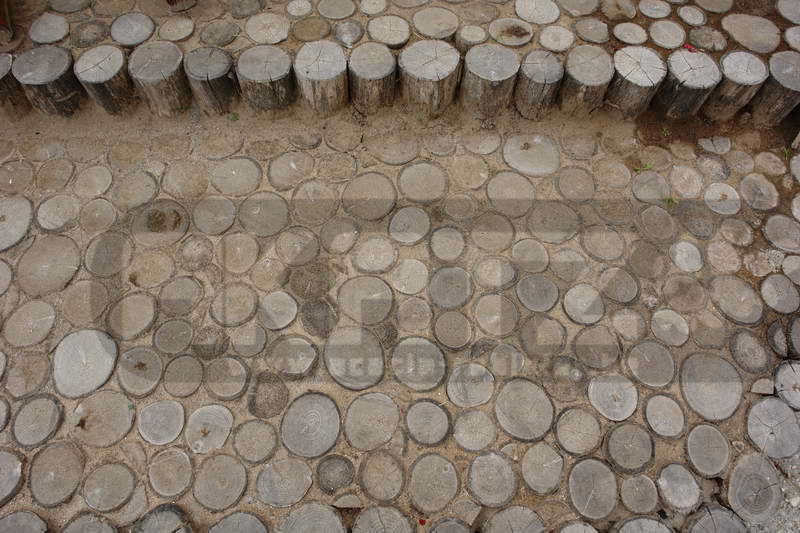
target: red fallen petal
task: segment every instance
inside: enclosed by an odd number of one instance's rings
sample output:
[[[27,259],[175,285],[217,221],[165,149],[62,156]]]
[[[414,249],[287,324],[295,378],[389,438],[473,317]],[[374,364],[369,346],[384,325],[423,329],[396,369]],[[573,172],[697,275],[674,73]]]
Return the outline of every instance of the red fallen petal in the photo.
[[[427,521],[424,519],[419,519],[418,521],[420,525],[425,525]]]

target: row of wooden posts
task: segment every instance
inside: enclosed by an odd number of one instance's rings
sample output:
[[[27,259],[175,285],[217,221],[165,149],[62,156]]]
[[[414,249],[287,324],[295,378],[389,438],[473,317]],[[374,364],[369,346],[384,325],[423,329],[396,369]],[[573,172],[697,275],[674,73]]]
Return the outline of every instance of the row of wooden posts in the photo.
[[[189,109],[192,99],[205,114],[229,113],[238,94],[255,111],[288,108],[299,96],[310,109],[326,117],[351,103],[360,113],[371,114],[399,99],[436,117],[459,98],[465,110],[481,118],[491,118],[512,105],[527,119],[540,120],[556,105],[569,115],[582,117],[605,105],[619,109],[625,117],[635,117],[653,104],[671,118],[681,118],[701,112],[713,120],[730,120],[749,103],[756,126],[775,127],[800,101],[800,55],[795,52],[780,52],[772,55],[769,64],[747,51],[728,52],[719,63],[703,52],[682,49],[672,52],[665,63],[653,49],[630,45],[612,55],[595,45],[576,46],[563,58],[544,50],[533,50],[522,58],[512,49],[496,44],[480,44],[462,53],[447,42],[435,40],[417,41],[396,54],[385,45],[374,42],[362,43],[347,54],[339,44],[326,40],[304,44],[293,57],[280,47],[269,45],[254,46],[242,52],[236,60],[222,48],[202,47],[185,54],[172,42],[154,41],[138,46],[128,57],[122,49],[108,44],[89,49],[75,63],[69,50],[53,45],[38,46],[15,57],[0,53],[0,104],[11,118],[23,115],[31,106],[47,114],[69,116],[79,109],[86,94],[111,115],[126,113],[141,97],[156,115],[170,117]]]

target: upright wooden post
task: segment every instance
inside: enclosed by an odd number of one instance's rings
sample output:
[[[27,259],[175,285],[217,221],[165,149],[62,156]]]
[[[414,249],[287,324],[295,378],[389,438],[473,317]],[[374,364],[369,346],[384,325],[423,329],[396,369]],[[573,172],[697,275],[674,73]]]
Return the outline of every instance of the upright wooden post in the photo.
[[[472,47],[466,54],[464,74],[461,84],[461,97],[464,108],[469,112],[481,118],[491,118],[496,116],[510,104],[520,64],[520,60],[517,53],[506,47],[496,44],[483,44]]]
[[[692,51],[681,49],[670,54],[667,61],[668,73],[655,98],[656,105],[670,118],[683,118],[694,115],[705,102],[721,79],[721,73],[716,63],[712,57],[702,52]]]
[[[347,60],[341,46],[331,41],[322,40],[307,43],[302,46],[295,57],[294,68],[302,98],[308,107],[322,116],[329,116],[348,104]]]
[[[743,51],[734,51],[724,55],[720,62],[722,73],[722,80],[716,87],[703,106],[702,111],[705,116],[715,121],[725,121],[733,119],[736,114],[751,101],[766,80],[769,74],[767,66],[763,60],[751,53]]]
[[[459,52],[451,45],[441,40],[423,40],[406,47],[399,56],[400,82],[401,92],[404,103],[422,108],[431,116],[438,116],[453,102],[460,78],[461,70],[461,58]]]
[[[193,50],[186,54],[184,61],[184,67],[195,101],[200,109],[207,115],[222,114],[228,113],[236,93],[236,85],[235,78],[232,72],[233,61],[229,53],[218,47],[202,47]]]
[[[769,61],[770,74],[761,89],[752,100],[752,113],[754,125],[765,128],[777,126],[800,102],[800,53],[792,51],[785,51],[772,54]]]
[[[74,68],[75,74],[83,87],[92,99],[109,114],[116,115],[122,114],[134,104],[136,100],[135,89],[127,71],[125,54],[118,48],[110,45],[100,45],[85,52],[76,62]]]
[[[616,73],[609,87],[607,97],[607,103],[621,111],[623,117],[628,118],[636,117],[646,110],[664,79],[667,72],[666,66],[658,54],[650,48],[638,46],[627,46],[614,53],[614,64]]]
[[[65,49],[54,45],[43,45],[31,49],[18,56],[12,65],[12,73],[19,82],[33,107],[47,114],[66,116],[70,116],[78,110],[85,93],[82,87],[75,76],[72,68],[73,62],[71,53]]]
[[[30,104],[25,95],[23,88],[11,72],[12,68],[13,58],[11,54],[4,53],[0,55],[0,105],[5,115],[9,120],[16,121],[28,113],[31,108]]]
[[[586,116],[602,106],[607,88],[614,74],[614,68],[611,56],[604,50],[598,46],[592,45],[581,45],[572,49],[568,55],[565,69],[566,75],[560,91],[561,110],[567,114],[578,117]]]
[[[134,50],[129,59],[129,70],[131,77],[154,114],[165,117],[173,117],[189,108],[191,101],[191,91],[186,76],[182,67],[183,54],[178,46],[173,43],[165,41],[154,41],[140,45]]]
[[[288,107],[294,100],[296,96],[296,85],[292,67],[292,60],[286,52],[278,47],[270,45],[259,45],[245,50],[239,57],[236,64],[236,72],[244,100],[256,111],[270,110]]]
[[[564,67],[556,55],[546,50],[536,49],[527,54],[523,60],[519,72],[514,97],[515,107],[523,117],[533,120],[539,120],[545,117],[556,101],[562,82],[564,74]]]
[[[391,106],[394,100],[396,87],[396,60],[388,47],[380,43],[368,42],[355,47],[351,53],[348,66],[350,95],[353,106],[360,112],[364,114],[375,113],[380,107]]]

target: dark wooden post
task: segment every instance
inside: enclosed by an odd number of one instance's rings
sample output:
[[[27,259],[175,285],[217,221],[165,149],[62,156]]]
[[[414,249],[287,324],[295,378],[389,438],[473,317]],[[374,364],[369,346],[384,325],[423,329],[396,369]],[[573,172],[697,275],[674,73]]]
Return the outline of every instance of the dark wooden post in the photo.
[[[323,116],[329,116],[348,104],[347,60],[341,46],[333,42],[323,40],[304,44],[298,52],[294,62],[294,69],[301,95],[307,106],[314,111]]]
[[[380,43],[368,42],[355,47],[351,53],[348,66],[349,74],[349,87],[352,104],[358,111],[364,114],[375,113],[380,107],[391,106],[394,100],[396,88],[396,59],[387,46]]]
[[[766,80],[769,74],[767,66],[763,60],[751,53],[743,51],[736,51],[725,54],[722,58],[720,64],[722,71],[722,80],[716,87],[703,106],[702,111],[705,116],[715,121],[725,121],[733,119],[736,114],[751,101]]]
[[[0,55],[0,108],[2,108],[5,115],[10,120],[18,120],[29,112],[31,107],[22,87],[11,71],[12,70],[13,56],[10,54],[4,53]]]
[[[705,102],[721,79],[721,73],[716,63],[712,57],[702,52],[692,51],[682,49],[671,53],[667,61],[668,73],[655,98],[655,104],[670,118],[684,118],[695,114]]]
[[[78,110],[85,93],[82,87],[75,76],[72,68],[73,62],[71,53],[63,48],[51,45],[43,45],[29,50],[18,56],[12,65],[12,73],[19,82],[33,107],[47,114],[66,116],[70,116]]]
[[[234,75],[231,70],[233,65],[233,61],[229,53],[218,47],[201,47],[187,53],[184,62],[184,67],[195,101],[203,112],[208,115],[228,113],[236,93],[236,84]]]
[[[564,74],[564,67],[556,55],[546,50],[536,49],[527,54],[522,62],[519,72],[514,97],[515,107],[523,117],[533,120],[539,120],[545,117],[556,101],[562,82]]]
[[[243,97],[250,107],[256,111],[278,109],[287,107],[294,101],[296,94],[296,85],[292,69],[292,61],[288,54],[280,48],[272,45],[259,45],[245,50],[239,57],[236,64],[236,72]]]
[[[581,45],[572,49],[567,57],[564,80],[560,93],[560,101],[561,109],[564,113],[578,117],[586,116],[602,106],[607,88],[614,74],[614,68],[611,56],[604,50],[598,46],[592,45]]]
[[[465,57],[464,75],[461,84],[461,97],[464,108],[469,112],[481,118],[491,118],[496,116],[510,104],[521,61],[517,53],[506,47],[496,44],[482,44],[473,47],[468,51]]]
[[[461,58],[459,52],[451,45],[443,41],[435,40],[423,40],[406,47],[399,56],[400,84],[401,92],[404,103],[422,108],[431,116],[438,116],[453,102],[460,79],[461,69]]]
[[[171,117],[179,114],[189,108],[191,101],[191,92],[186,76],[182,67],[183,54],[178,46],[173,43],[165,41],[154,41],[140,45],[134,50],[129,59],[129,72],[134,82],[154,114],[165,117]]]
[[[135,89],[127,71],[125,54],[118,48],[110,45],[101,45],[86,51],[76,62],[74,68],[75,74],[83,87],[92,99],[109,114],[115,115],[122,114],[134,104],[136,100]]]
[[[631,118],[637,116],[646,110],[664,79],[667,72],[666,66],[658,54],[650,48],[638,46],[628,46],[615,52],[614,57],[615,75],[609,87],[606,99],[609,105],[620,110],[624,118]]]
[[[775,52],[770,58],[769,63],[770,74],[767,80],[752,101],[752,113],[754,125],[758,127],[775,127],[800,103],[800,53],[792,51]]]

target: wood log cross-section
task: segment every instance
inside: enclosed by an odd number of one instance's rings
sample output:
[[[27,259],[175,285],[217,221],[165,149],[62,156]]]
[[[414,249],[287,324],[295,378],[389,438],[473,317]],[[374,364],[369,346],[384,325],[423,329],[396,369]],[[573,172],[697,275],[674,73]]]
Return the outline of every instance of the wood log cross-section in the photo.
[[[129,60],[129,72],[135,84],[155,115],[166,117],[173,117],[188,109],[191,102],[191,91],[186,76],[182,67],[183,54],[179,47],[173,43],[165,41],[152,41],[139,46],[132,53]]]
[[[78,110],[85,94],[72,69],[73,62],[71,53],[64,48],[52,45],[42,45],[29,50],[18,56],[12,65],[12,73],[22,86],[27,97],[33,107],[46,114],[65,116],[70,116]]]
[[[616,73],[608,89],[607,100],[608,104],[620,110],[624,118],[636,117],[647,109],[667,73],[666,66],[658,54],[651,49],[639,46],[630,46],[618,50],[614,55],[614,62]]]
[[[205,113],[209,115],[226,113],[230,111],[231,104],[236,94],[236,84],[231,70],[233,65],[233,61],[229,53],[218,47],[201,47],[189,52],[184,59],[184,68],[193,94],[198,107]]]
[[[520,68],[514,97],[515,107],[523,117],[533,120],[539,120],[545,117],[555,103],[561,86],[564,74],[564,68],[558,57],[551,52],[543,50],[532,50],[524,59]]]
[[[349,98],[347,75],[347,60],[341,45],[325,40],[306,43],[298,52],[294,62],[294,69],[301,95],[307,106],[312,110],[323,116],[328,116],[347,105]]]
[[[453,102],[460,79],[461,69],[461,59],[458,50],[446,42],[437,40],[423,40],[406,47],[400,55],[399,60],[401,94],[404,102],[408,105],[420,107],[431,116],[438,116]]]
[[[91,98],[108,113],[114,115],[122,114],[136,102],[136,93],[126,67],[127,62],[124,54],[119,48],[109,45],[102,45],[91,49],[84,53],[75,64],[74,70],[78,79]]]

